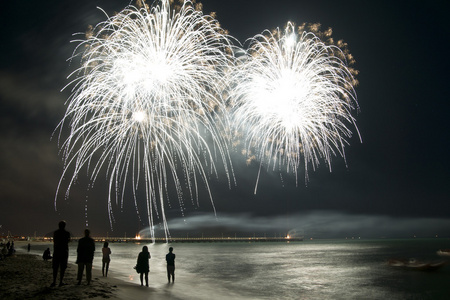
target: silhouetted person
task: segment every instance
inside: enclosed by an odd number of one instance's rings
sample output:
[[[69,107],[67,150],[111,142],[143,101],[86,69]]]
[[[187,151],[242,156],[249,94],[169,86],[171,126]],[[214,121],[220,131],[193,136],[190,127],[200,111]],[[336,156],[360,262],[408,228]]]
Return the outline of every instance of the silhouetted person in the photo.
[[[175,278],[174,272],[175,270],[175,255],[173,252],[173,247],[171,247],[169,248],[169,252],[166,256],[167,268],[167,274],[169,284],[170,282],[172,277],[172,282],[174,282]]]
[[[8,256],[13,256],[15,252],[14,242],[12,242],[9,247],[8,252]]]
[[[94,240],[90,237],[90,233],[89,229],[84,229],[85,236],[79,240],[77,250],[77,259],[76,263],[78,264],[78,271],[77,275],[78,285],[80,285],[82,278],[84,269],[86,266],[86,274],[87,284],[89,285],[91,281],[92,275],[92,264],[94,256],[95,244]]]
[[[3,247],[1,251],[1,254],[4,259],[7,255],[8,253],[8,251],[7,246],[5,245],[3,245]]]
[[[103,258],[102,259],[102,275],[106,277],[107,277],[109,267],[111,250],[110,249],[108,246],[109,244],[108,242],[104,242],[104,245],[102,249]]]
[[[31,249],[31,245],[29,242],[27,248],[27,249],[29,253]]]
[[[52,259],[51,252],[50,253],[50,248],[48,248],[44,251],[43,255],[43,259],[46,261],[49,261],[47,260]]]
[[[143,276],[145,273],[145,280],[147,288],[148,286],[148,282],[149,264],[149,260],[151,257],[150,253],[147,246],[143,246],[142,252],[139,253],[137,260],[136,271],[140,274],[140,278],[141,286],[143,286]]]
[[[51,285],[52,287],[56,285],[56,279],[59,268],[60,270],[60,279],[59,286],[64,286],[63,280],[65,272],[67,266],[69,251],[68,244],[70,241],[70,233],[65,230],[66,225],[66,221],[60,221],[58,225],[59,229],[54,232],[53,239],[54,246],[52,268],[53,266],[53,282]]]

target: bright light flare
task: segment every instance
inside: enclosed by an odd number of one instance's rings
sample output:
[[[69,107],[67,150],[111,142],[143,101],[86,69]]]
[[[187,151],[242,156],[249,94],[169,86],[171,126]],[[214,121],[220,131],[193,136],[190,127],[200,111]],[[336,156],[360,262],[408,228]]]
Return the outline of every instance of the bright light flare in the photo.
[[[127,183],[131,182],[136,211],[140,221],[142,208],[135,194],[143,183],[146,196],[145,210],[151,234],[154,238],[154,217],[163,225],[166,239],[169,235],[165,214],[165,206],[170,205],[169,189],[174,189],[183,215],[184,195],[187,189],[192,203],[198,204],[198,184],[203,183],[214,207],[208,181],[210,174],[217,175],[216,164],[219,160],[230,182],[232,171],[226,141],[230,140],[230,132],[237,133],[232,145],[239,145],[238,139],[243,138],[247,163],[257,160],[262,165],[296,174],[303,167],[307,181],[309,165],[314,169],[322,160],[331,167],[331,157],[339,155],[345,159],[345,147],[352,135],[349,125],[356,126],[352,112],[357,109],[355,71],[351,68],[352,58],[341,41],[333,45],[330,29],[323,34],[330,42],[325,43],[315,29],[310,32],[289,23],[284,31],[265,32],[250,39],[248,51],[230,46],[229,37],[212,17],[203,15],[190,1],[185,1],[178,9],[171,8],[168,0],[160,0],[150,7],[137,8],[130,6],[86,32],[87,39],[80,41],[73,58],[80,57],[82,65],[70,75],[72,91],[65,115],[59,125],[62,134],[65,127],[70,132],[61,146],[65,165],[58,187],[57,195],[65,176],[73,173],[68,183],[66,198],[81,171],[86,169],[93,184],[102,171],[109,179],[108,208],[111,226],[114,222],[113,208],[123,208]],[[243,56],[235,58],[233,54],[243,52]]]
[[[351,112],[357,107],[356,94],[353,88],[356,83],[353,77],[351,69],[347,67],[344,53],[338,47],[326,44],[311,32],[301,31],[297,33],[293,24],[289,23],[284,32],[278,30],[273,33],[267,32],[256,36],[251,40],[247,56],[241,57],[232,76],[230,98],[233,105],[232,117],[235,130],[243,134],[245,142],[245,153],[250,154],[255,153],[255,158],[262,164],[272,165],[274,170],[278,167],[285,166],[287,172],[297,173],[302,165],[305,170],[305,180],[307,180],[309,164],[314,169],[322,159],[331,167],[331,157],[338,154],[345,158],[344,148],[352,134],[347,124],[356,125]]]
[[[82,65],[69,77],[75,77],[71,83],[72,93],[69,99],[66,114],[58,127],[69,127],[70,133],[62,146],[65,166],[58,189],[64,176],[73,171],[67,190],[66,197],[83,167],[87,169],[93,183],[105,165],[109,183],[109,208],[111,227],[114,221],[112,198],[115,194],[116,206],[123,207],[126,182],[131,181],[136,211],[141,221],[139,202],[135,193],[141,184],[145,184],[146,200],[145,211],[148,217],[148,225],[153,228],[154,218],[158,218],[165,230],[166,238],[169,234],[165,214],[165,205],[168,205],[169,186],[173,186],[183,214],[183,192],[189,191],[192,202],[198,205],[197,185],[202,181],[210,196],[208,181],[209,174],[216,174],[215,160],[221,160],[228,176],[229,157],[223,137],[218,132],[223,125],[218,117],[226,108],[219,96],[225,84],[220,80],[222,71],[230,66],[230,56],[226,50],[229,44],[227,37],[214,19],[195,9],[190,1],[186,1],[177,11],[171,8],[167,0],[148,8],[138,8],[130,6],[93,28],[86,34],[87,40],[80,41],[73,58],[80,56]],[[150,236],[155,237],[153,229]]]
[[[146,118],[145,112],[141,111],[136,111],[138,112],[134,112],[132,117],[134,121],[141,123],[139,122],[143,122]]]

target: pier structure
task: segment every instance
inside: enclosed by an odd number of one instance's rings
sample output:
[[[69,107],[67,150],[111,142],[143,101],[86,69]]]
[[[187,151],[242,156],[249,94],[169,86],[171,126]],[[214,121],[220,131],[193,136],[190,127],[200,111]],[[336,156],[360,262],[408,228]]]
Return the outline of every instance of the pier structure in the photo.
[[[154,242],[159,243],[205,243],[228,242],[286,242],[303,241],[303,237],[179,237],[159,238],[150,239],[152,238],[126,237],[93,237],[96,242],[104,242],[102,241],[115,242],[150,243]]]

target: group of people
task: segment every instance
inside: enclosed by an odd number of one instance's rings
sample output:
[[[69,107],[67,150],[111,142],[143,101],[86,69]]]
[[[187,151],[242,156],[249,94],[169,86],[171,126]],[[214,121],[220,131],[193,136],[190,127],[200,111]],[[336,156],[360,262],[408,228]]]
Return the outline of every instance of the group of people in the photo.
[[[143,246],[142,250],[139,254],[137,259],[137,263],[135,267],[136,271],[140,274],[140,278],[141,286],[143,286],[143,279],[145,278],[146,287],[148,284],[149,262],[151,255],[149,251],[147,246]],[[167,268],[167,272],[168,282],[174,282],[175,278],[175,255],[173,252],[173,247],[169,247],[169,252],[166,256]]]
[[[15,252],[14,241],[8,241],[7,243],[2,245],[2,246],[1,252],[0,259],[3,259],[7,257],[8,256],[12,256]]]
[[[52,265],[53,269],[53,281],[51,285],[52,287],[56,285],[58,270],[60,273],[59,282],[59,286],[65,285],[63,281],[66,268],[67,268],[69,249],[68,245],[70,241],[70,233],[65,230],[66,225],[65,221],[59,221],[59,229],[54,232],[53,239],[54,246],[53,261]],[[92,277],[92,266],[95,249],[95,242],[90,236],[90,229],[85,229],[83,238],[79,239],[78,243],[76,264],[78,265],[77,277],[78,285],[81,284],[84,271],[86,269],[86,276],[87,284],[90,284]],[[103,276],[107,276],[109,266],[111,250],[110,250],[106,241],[102,250],[103,254],[103,265],[102,270]],[[49,252],[49,248],[45,251]]]
[[[65,272],[67,267],[69,251],[70,233],[65,230],[66,225],[65,221],[60,221],[58,230],[55,231],[53,237],[54,248],[53,257],[51,257],[49,247],[44,254],[44,260],[52,259],[53,277],[52,287],[56,286],[57,276],[59,270],[59,286],[65,285],[63,281]],[[95,249],[95,241],[90,237],[90,233],[89,229],[85,229],[83,238],[79,239],[77,250],[77,258],[76,262],[78,266],[77,279],[79,285],[81,284],[84,271],[86,268],[86,276],[87,284],[90,284],[92,277],[92,266]],[[139,254],[135,268],[140,275],[141,287],[143,284],[143,279],[145,275],[146,286],[148,286],[149,260],[151,256],[147,246],[144,246],[142,250]],[[169,283],[174,282],[175,278],[174,272],[175,270],[175,255],[171,246],[169,252],[166,256],[167,268],[167,274]],[[104,242],[102,250],[102,275],[107,277],[109,267],[111,251],[108,242]]]

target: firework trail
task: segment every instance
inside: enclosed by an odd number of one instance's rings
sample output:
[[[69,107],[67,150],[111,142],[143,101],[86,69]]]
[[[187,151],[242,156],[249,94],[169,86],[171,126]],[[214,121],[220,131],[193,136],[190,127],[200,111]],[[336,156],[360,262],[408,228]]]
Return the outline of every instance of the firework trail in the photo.
[[[204,15],[188,0],[175,11],[167,0],[149,7],[144,4],[141,8],[130,6],[89,30],[86,35],[87,39],[79,42],[73,58],[81,56],[81,66],[68,77],[76,77],[68,86],[73,86],[65,115],[59,126],[60,130],[67,127],[70,132],[62,147],[65,166],[58,188],[58,192],[64,176],[73,172],[66,193],[66,198],[81,169],[86,168],[93,184],[101,171],[105,171],[109,179],[109,213],[111,225],[114,221],[112,195],[115,195],[116,204],[122,206],[127,181],[131,181],[136,209],[139,215],[135,193],[141,181],[145,182],[148,222],[154,238],[153,226],[155,217],[161,218],[167,239],[169,234],[165,217],[164,204],[169,198],[168,185],[175,185],[180,206],[183,207],[182,181],[188,190],[192,201],[198,203],[197,185],[203,182],[210,196],[207,175],[216,173],[215,159],[221,160],[229,177],[229,158],[225,143],[219,131],[223,125],[217,115],[222,114],[225,107],[219,96],[224,87],[220,80],[221,74],[230,64],[228,37],[212,17]]]
[[[325,161],[331,170],[331,158],[337,154],[345,158],[344,148],[352,134],[346,124],[356,125],[351,113],[357,105],[354,87],[357,83],[353,76],[357,72],[346,65],[352,63],[352,58],[341,40],[338,45],[326,44],[320,38],[317,24],[309,27],[317,33],[305,31],[305,24],[297,29],[292,23],[288,23],[284,31],[278,29],[271,33],[267,31],[251,39],[247,53],[236,66],[231,79],[230,103],[233,107],[232,114],[234,129],[244,136],[244,153],[260,162],[260,166],[265,163],[275,169],[285,166],[287,172],[297,173],[303,164],[306,181],[309,164],[314,169],[321,160]],[[331,29],[321,35],[331,42]],[[256,192],[259,179],[259,173],[255,188]]]

